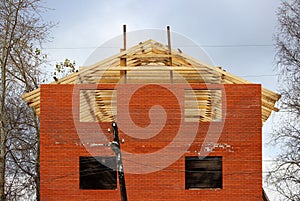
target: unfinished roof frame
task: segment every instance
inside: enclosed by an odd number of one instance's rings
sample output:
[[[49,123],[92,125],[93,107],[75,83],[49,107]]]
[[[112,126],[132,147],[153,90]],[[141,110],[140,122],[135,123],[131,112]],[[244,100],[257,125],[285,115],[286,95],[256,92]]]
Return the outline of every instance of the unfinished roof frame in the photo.
[[[180,51],[171,49],[170,36],[169,27],[168,30],[168,45],[164,45],[151,39],[134,46],[126,50],[126,33],[124,30],[124,48],[117,54],[89,66],[82,67],[78,71],[49,84],[110,84],[165,83],[177,84],[185,82],[192,84],[196,83],[213,84],[253,84],[246,80],[227,72],[220,67],[211,66],[200,61],[185,54]],[[280,95],[266,88],[262,88],[262,121],[265,122],[270,116],[272,111],[278,111],[274,104],[279,100]],[[40,88],[37,89],[23,95],[22,97],[31,107],[35,109],[36,114],[40,114]],[[207,100],[207,108],[211,111],[211,105]],[[101,95],[96,95],[97,100],[101,100]]]

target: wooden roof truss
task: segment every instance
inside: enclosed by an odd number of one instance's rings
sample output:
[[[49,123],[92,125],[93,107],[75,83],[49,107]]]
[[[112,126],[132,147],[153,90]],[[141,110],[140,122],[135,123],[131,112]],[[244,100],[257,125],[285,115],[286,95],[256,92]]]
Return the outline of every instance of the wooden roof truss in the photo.
[[[79,72],[74,73],[49,84],[89,84],[110,83],[114,84],[119,83],[194,83],[219,84],[251,84],[248,81],[233,75],[219,68],[201,62],[181,52],[174,50],[169,51],[168,47],[152,40],[148,40],[120,53],[92,65],[80,68]],[[85,95],[81,94],[82,97],[86,97],[87,100],[80,103],[82,112],[81,121],[91,121],[96,119],[99,121],[112,121],[116,110],[111,91],[98,90]],[[212,121],[221,119],[222,110],[220,104],[221,97],[218,91],[200,91],[195,92],[199,105],[188,107],[185,111],[185,120],[194,122],[196,118],[200,121]],[[279,111],[274,105],[281,96],[267,89],[262,88],[262,122],[266,121],[270,115],[272,111]],[[38,115],[40,112],[40,89],[35,90],[23,95],[23,99],[28,102],[29,106],[34,108]],[[88,112],[90,107],[95,107],[92,112]],[[195,114],[197,107],[200,113]],[[191,95],[186,93],[187,98]],[[89,113],[93,115],[87,117]]]

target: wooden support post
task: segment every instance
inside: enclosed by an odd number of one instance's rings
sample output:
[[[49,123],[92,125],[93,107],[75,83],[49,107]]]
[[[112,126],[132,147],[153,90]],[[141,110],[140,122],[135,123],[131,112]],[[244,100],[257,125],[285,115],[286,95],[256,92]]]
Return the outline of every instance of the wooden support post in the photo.
[[[170,26],[167,26],[167,33],[168,47],[169,54],[171,54],[171,41],[170,30]]]
[[[126,25],[123,25],[123,49],[120,50],[122,51],[126,51]],[[127,76],[127,71],[125,70],[121,70],[120,73],[120,79],[124,78],[122,79],[124,79],[124,84],[126,84]],[[127,66],[127,60],[124,56],[124,58],[120,58],[120,66],[124,66],[123,67]]]
[[[125,52],[126,48],[126,25],[123,25],[123,49]]]
[[[120,70],[120,79],[124,78],[122,79],[124,79],[124,84],[126,84],[127,76],[127,71],[125,70]],[[120,58],[120,65],[121,67],[125,67],[127,65],[126,58]]]
[[[173,78],[173,70],[170,70],[170,81],[172,85],[174,83]]]
[[[169,60],[169,65],[171,68],[172,64],[172,58],[171,54],[172,56],[171,49],[171,39],[170,30],[170,26],[167,26],[167,32],[168,48],[168,54],[170,55]],[[170,70],[170,81],[172,85],[173,83],[173,70]]]

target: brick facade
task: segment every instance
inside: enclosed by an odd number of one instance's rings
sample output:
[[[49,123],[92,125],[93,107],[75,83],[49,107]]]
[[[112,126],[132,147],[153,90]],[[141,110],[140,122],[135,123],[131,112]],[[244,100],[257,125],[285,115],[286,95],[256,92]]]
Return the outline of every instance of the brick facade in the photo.
[[[160,151],[171,144],[173,145],[168,152],[156,160],[150,159],[151,163],[143,167],[143,161],[131,161],[129,156],[124,153],[124,164],[128,201],[158,201],[169,200],[176,201],[247,200],[251,201],[262,200],[262,149],[261,86],[256,84],[203,85],[193,84],[192,89],[221,89],[223,101],[223,119],[219,122],[203,122],[197,123],[196,136],[185,152],[175,162],[161,170],[154,172],[142,174],[135,174],[131,171],[145,168],[158,167],[161,161],[165,161],[169,158],[177,157],[176,149],[188,144],[184,137],[180,138],[182,143],[171,143],[176,136],[180,124],[185,124],[185,135],[189,135],[189,128],[194,129],[195,123],[182,122],[183,109],[177,106],[184,105],[184,98],[174,99],[174,94],[165,92],[163,88],[158,85],[150,85],[137,92],[136,96],[132,97],[129,105],[130,117],[135,124],[144,127],[150,124],[149,109],[154,105],[161,105],[166,111],[166,124],[159,134],[148,139],[139,140],[126,134],[120,130],[120,137],[124,139],[125,143],[121,145],[123,151],[129,153],[136,153],[143,159],[143,155]],[[113,152],[107,147],[91,147],[87,150],[85,146],[92,143],[101,143],[106,141],[99,136],[99,127],[108,138],[112,138],[106,131],[111,127],[111,123],[79,122],[79,94],[79,90],[74,89],[74,85],[61,85],[42,85],[40,98],[41,150],[41,200],[58,200],[62,201],[77,200],[88,200],[115,201],[120,200],[119,185],[116,190],[83,190],[79,188],[79,156],[114,156]],[[212,145],[207,144],[207,149],[202,150],[201,154],[212,156],[222,156],[222,189],[207,189],[185,190],[185,156],[197,156],[206,137],[207,130],[210,129],[209,140],[204,142],[216,142]],[[118,112],[117,117],[122,125],[126,124],[127,119],[122,101],[126,96],[126,92],[130,91],[133,85],[122,85],[117,91]],[[178,92],[177,96],[184,96],[184,86],[176,85],[167,85]],[[96,87],[100,89],[114,89],[115,85],[103,84]],[[83,85],[81,89],[95,88],[95,86]],[[219,126],[222,127],[220,136],[217,136]],[[84,131],[85,135],[78,136],[79,131]],[[127,168],[132,173],[126,173]],[[144,160],[148,160],[146,156]]]

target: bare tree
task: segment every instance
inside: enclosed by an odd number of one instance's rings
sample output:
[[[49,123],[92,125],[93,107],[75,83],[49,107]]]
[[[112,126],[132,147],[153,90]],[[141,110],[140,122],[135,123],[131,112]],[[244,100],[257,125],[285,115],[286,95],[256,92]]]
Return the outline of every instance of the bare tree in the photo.
[[[8,200],[21,200],[19,199],[31,200],[35,199],[36,191],[36,179],[38,175],[35,170],[38,146],[37,132],[35,122],[35,117],[29,109],[27,105],[21,100],[20,96],[22,92],[14,87],[12,90],[15,95],[7,97],[6,103],[7,119],[7,123],[6,160],[5,185],[5,199]]]
[[[276,45],[277,53],[276,55],[277,69],[280,75],[279,79],[281,86],[281,93],[282,95],[279,107],[281,111],[280,120],[278,121],[273,134],[273,143],[279,145],[281,148],[281,153],[277,156],[272,170],[267,177],[267,182],[276,189],[275,190],[281,194],[284,200],[300,201],[300,0],[285,0],[282,3],[278,11],[279,29],[276,38]]]
[[[39,0],[0,0],[0,66],[1,64],[0,106],[0,200],[17,200],[22,197],[28,200],[25,196],[29,193],[36,196],[36,200],[39,200],[39,124],[38,119],[30,108],[21,101],[20,96],[25,91],[30,91],[38,87],[40,82],[39,78],[41,74],[40,67],[44,63],[46,58],[41,54],[40,49],[41,45],[47,38],[49,30],[53,24],[43,23],[41,15],[42,7]]]

